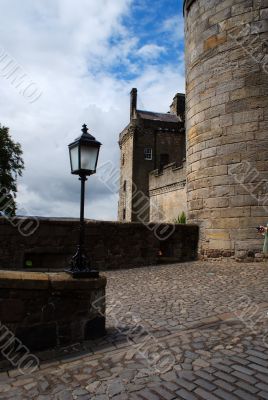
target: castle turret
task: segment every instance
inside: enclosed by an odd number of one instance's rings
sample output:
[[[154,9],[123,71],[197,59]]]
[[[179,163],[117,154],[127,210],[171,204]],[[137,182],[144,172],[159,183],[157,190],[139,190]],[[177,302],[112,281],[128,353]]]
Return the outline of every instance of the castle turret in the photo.
[[[262,247],[262,239],[257,236],[256,226],[268,223],[268,56],[264,50],[268,32],[267,15],[267,1],[227,0],[186,0],[184,6],[186,45],[186,117],[187,139],[187,185],[188,221],[199,224],[201,228],[201,237],[200,248],[202,253],[210,256],[229,255],[233,254],[242,255],[259,252]]]

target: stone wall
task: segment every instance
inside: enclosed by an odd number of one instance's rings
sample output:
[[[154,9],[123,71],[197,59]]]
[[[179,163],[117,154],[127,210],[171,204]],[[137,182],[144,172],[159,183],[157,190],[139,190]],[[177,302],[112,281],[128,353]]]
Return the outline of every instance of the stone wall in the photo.
[[[0,369],[5,364],[10,367],[6,360],[13,360],[12,364],[22,370],[31,361],[39,361],[30,354],[59,346],[64,346],[103,336],[105,332],[105,297],[106,277],[91,279],[74,279],[66,273],[52,273],[4,271],[0,271],[0,298],[1,344]]]
[[[133,150],[134,136],[135,128],[130,127],[120,139],[120,193],[118,207],[118,221],[132,221],[132,197],[133,165]],[[124,187],[124,182],[126,183]]]
[[[150,213],[150,221],[159,221],[174,222],[174,221],[182,211],[187,212],[186,187],[185,189],[186,179],[186,167],[185,163],[179,167],[174,163],[164,166],[163,170],[156,170],[151,172],[149,178]]]
[[[201,238],[200,245],[202,253],[213,256],[234,254],[242,255],[248,252],[255,253],[261,250],[263,240],[257,237],[255,226],[268,223],[268,199],[267,195],[268,173],[268,58],[267,50],[268,30],[268,0],[187,0],[185,4],[186,64],[186,116],[187,138],[187,181],[188,221],[199,224],[201,228]]]
[[[190,225],[183,226],[177,225],[158,224],[124,223],[115,222],[87,221],[85,231],[85,236],[86,251],[94,267],[104,270],[127,268],[156,264],[161,261],[159,254],[160,249],[164,256],[174,257],[177,262],[196,259],[198,239],[198,227]],[[12,225],[8,221],[0,217],[0,264],[2,269],[19,269],[52,271],[57,270],[62,270],[67,267],[70,259],[75,253],[79,230],[79,220],[71,220],[42,218],[38,220],[39,226],[33,234],[29,236],[21,235],[25,232]]]

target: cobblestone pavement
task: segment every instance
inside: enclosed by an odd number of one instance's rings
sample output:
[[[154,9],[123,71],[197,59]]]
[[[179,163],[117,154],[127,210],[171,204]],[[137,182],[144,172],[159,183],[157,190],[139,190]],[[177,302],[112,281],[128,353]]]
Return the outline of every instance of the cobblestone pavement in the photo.
[[[268,263],[243,264],[232,261],[218,262],[199,262],[153,267],[105,273],[108,277],[107,300],[107,319],[108,335],[101,340],[74,346],[56,353],[48,352],[40,358],[59,356],[58,360],[42,362],[39,370],[29,375],[20,375],[17,370],[0,373],[0,399],[32,399],[45,400],[50,399],[67,400],[71,399],[118,400],[170,400],[174,399],[235,400],[268,399]]]

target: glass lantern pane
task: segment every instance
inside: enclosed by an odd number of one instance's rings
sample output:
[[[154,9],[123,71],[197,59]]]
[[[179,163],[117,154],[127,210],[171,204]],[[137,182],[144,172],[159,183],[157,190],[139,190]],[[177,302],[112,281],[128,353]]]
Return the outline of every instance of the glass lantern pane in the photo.
[[[70,150],[71,167],[72,171],[77,171],[79,168],[79,146],[76,146],[71,149]]]
[[[99,149],[97,147],[81,146],[81,169],[93,171],[95,171],[97,158]]]

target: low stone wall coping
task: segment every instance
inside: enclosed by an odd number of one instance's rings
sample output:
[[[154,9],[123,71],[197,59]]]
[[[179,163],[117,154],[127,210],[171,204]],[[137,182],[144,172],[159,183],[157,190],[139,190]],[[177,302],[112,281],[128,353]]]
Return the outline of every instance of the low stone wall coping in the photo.
[[[106,282],[107,280],[105,276],[101,276],[98,278],[91,278],[75,279],[70,275],[64,272],[56,273],[12,271],[4,270],[0,270],[0,288],[4,289],[8,288],[19,289],[25,289],[46,290],[50,288],[57,290],[84,290],[97,289],[106,286]]]
[[[198,227],[189,225],[183,226],[168,224],[151,223],[145,225],[139,222],[131,223],[126,222],[122,223],[113,221],[97,221],[87,220],[85,224],[85,251],[95,269],[99,271],[128,268],[135,268],[141,266],[157,264],[159,260],[159,248],[167,256],[176,257],[176,261],[187,261],[195,259],[198,239]],[[28,272],[32,271],[39,272],[63,272],[69,264],[77,247],[77,242],[79,234],[79,220],[54,219],[39,218],[35,221],[39,228],[31,234],[25,235],[20,227],[24,220],[20,218],[16,219],[16,226],[4,218],[0,218],[0,270],[14,270]],[[29,217],[25,226],[31,226],[33,218]],[[37,283],[43,286],[46,282],[40,282],[41,277]],[[28,281],[31,275],[26,275]],[[45,281],[45,275],[42,280]]]
[[[75,279],[70,275],[64,272],[55,273],[12,271],[0,270],[0,316],[1,326],[5,331],[10,331],[9,335],[4,339],[2,348],[13,356],[6,358],[4,351],[0,351],[0,369],[9,368],[12,360],[19,360],[33,352],[68,346],[77,343],[81,343],[85,340],[100,338],[106,334],[105,325],[105,304],[106,276],[95,278]]]

